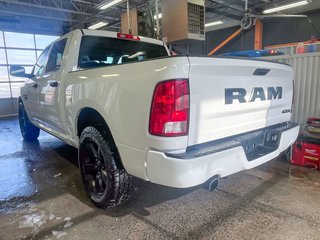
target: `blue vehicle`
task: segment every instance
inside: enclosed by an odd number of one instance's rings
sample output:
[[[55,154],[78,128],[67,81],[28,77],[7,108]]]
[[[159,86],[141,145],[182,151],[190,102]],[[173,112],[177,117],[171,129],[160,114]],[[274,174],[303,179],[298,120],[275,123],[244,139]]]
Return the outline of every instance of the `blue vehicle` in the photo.
[[[230,56],[245,57],[249,57],[254,58],[258,57],[273,56],[280,55],[284,55],[284,53],[283,52],[272,49],[267,49],[269,50],[251,50],[235,52],[227,53],[219,55],[222,56]]]

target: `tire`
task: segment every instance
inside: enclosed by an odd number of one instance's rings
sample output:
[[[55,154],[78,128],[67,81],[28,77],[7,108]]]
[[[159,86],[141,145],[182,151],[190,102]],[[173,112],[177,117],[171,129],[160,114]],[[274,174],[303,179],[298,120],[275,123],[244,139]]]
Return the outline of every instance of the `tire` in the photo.
[[[29,119],[25,110],[22,102],[19,102],[19,121],[20,131],[22,136],[24,140],[29,141],[36,141],[39,136],[40,132],[40,129],[32,124]]]
[[[116,149],[111,147],[111,145],[107,140],[102,131],[101,132],[94,127],[88,126],[82,132],[80,138],[80,144],[78,156],[80,170],[85,189],[92,202],[99,208],[109,208],[117,206],[125,202],[131,198],[133,190],[133,182],[132,178],[125,170],[120,163],[120,159]]]
[[[286,160],[289,161],[292,159],[292,146],[291,146],[285,150],[284,153]]]

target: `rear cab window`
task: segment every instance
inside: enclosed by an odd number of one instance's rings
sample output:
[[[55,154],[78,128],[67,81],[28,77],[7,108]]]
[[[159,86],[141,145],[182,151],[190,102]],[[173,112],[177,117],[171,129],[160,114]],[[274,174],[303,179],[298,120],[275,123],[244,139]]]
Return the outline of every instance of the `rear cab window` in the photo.
[[[105,66],[116,65],[126,63],[135,62],[164,57],[168,56],[168,55],[164,46],[140,41],[132,41],[114,38],[103,37],[93,36],[83,36],[81,42],[79,54],[78,64],[78,68],[83,69]]]

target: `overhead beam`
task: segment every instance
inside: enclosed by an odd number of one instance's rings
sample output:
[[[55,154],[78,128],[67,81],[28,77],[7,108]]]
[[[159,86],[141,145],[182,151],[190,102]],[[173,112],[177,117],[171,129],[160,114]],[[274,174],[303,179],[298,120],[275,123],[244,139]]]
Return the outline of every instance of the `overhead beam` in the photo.
[[[220,10],[216,8],[216,9],[208,7],[206,7],[205,10],[207,12],[216,14],[225,16],[230,18],[236,20],[240,21],[241,19],[241,17],[237,15],[225,12]]]
[[[24,6],[34,7],[37,8],[50,10],[63,12],[68,13],[76,14],[81,15],[87,15],[85,16],[92,15],[89,13],[67,9],[55,7],[44,5],[33,4],[33,3],[22,2],[15,0],[9,0],[11,1],[5,0],[0,0],[0,2],[4,2],[4,3],[17,5]]]
[[[65,19],[61,18],[48,16],[40,15],[25,13],[13,11],[0,9],[0,13],[7,14],[11,14],[15,16],[23,16],[39,18],[44,19],[54,20],[62,22],[78,22],[78,20],[69,19]]]
[[[231,5],[233,4],[227,4],[212,0],[210,0],[208,1],[224,7],[227,8],[231,9],[235,11],[238,11],[243,12],[244,10],[244,8],[237,8],[233,6]]]
[[[70,0],[70,2],[77,2],[85,4],[92,5],[92,2],[81,0]]]
[[[92,16],[88,16],[83,19],[77,21],[77,23],[72,25],[71,28],[73,28],[82,24],[85,24],[93,21],[97,19],[104,19],[109,20],[109,19],[114,21],[118,21],[120,22],[119,18],[106,16],[105,14],[110,10],[108,8],[107,10],[99,11],[96,13],[90,15]],[[109,26],[114,22],[111,22],[107,25]]]

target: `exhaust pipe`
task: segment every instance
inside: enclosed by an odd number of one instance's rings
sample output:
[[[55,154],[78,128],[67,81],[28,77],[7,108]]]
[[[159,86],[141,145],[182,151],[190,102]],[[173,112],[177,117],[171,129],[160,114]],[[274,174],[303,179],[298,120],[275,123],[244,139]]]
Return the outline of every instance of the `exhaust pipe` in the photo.
[[[218,177],[213,177],[215,178],[210,179],[208,183],[208,189],[209,191],[213,191],[217,188],[219,181]]]

